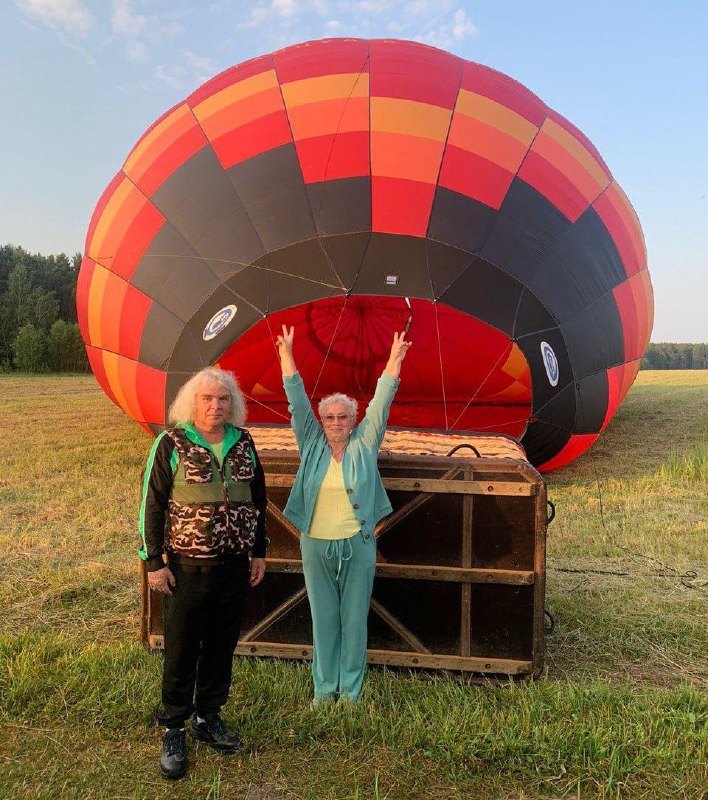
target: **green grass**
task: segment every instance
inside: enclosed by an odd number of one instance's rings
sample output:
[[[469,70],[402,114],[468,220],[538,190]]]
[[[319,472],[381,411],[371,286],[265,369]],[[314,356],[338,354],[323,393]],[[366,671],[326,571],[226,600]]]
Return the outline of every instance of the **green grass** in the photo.
[[[546,673],[536,683],[469,685],[461,678],[371,669],[361,704],[310,712],[308,667],[291,662],[237,660],[227,718],[240,725],[247,746],[245,754],[225,759],[201,746],[191,747],[192,768],[178,788],[159,779],[156,767],[159,733],[152,719],[158,701],[161,660],[138,645],[139,606],[135,526],[140,474],[151,439],[108,402],[90,377],[0,377],[1,461],[0,488],[0,798],[244,798],[260,800],[287,798],[495,798],[501,800],[547,798],[699,798],[705,796],[708,636],[706,632],[708,501],[708,375],[698,372],[641,372],[628,398],[594,448],[575,463],[548,476],[549,494],[559,512],[549,529],[547,601],[557,623],[548,640]]]

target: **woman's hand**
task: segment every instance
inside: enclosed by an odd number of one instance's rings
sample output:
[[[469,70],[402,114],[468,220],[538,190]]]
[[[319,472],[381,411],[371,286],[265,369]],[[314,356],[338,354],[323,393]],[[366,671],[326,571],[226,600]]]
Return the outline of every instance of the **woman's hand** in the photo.
[[[406,341],[406,332],[402,331],[401,333],[395,332],[388,362],[385,368],[385,372],[395,378],[399,377],[401,364],[413,342]]]
[[[286,325],[282,325],[282,333],[276,337],[276,343],[278,350],[281,366],[282,376],[289,376],[294,375],[297,371],[294,360],[293,353],[294,325],[288,329]]]

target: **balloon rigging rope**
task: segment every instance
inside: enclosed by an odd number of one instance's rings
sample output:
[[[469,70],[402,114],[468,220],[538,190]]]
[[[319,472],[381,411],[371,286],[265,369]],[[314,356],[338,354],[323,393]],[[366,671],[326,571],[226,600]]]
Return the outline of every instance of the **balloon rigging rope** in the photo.
[[[244,396],[251,402],[264,408],[282,418],[285,422],[290,423],[290,417],[272,408],[272,406],[267,405],[257,400],[250,395],[244,392]]]
[[[497,368],[502,360],[507,356],[513,343],[510,342],[501,353],[484,378],[484,380],[480,382],[475,392],[453,423],[453,428],[459,421],[463,415],[479,394],[482,388]]]
[[[313,283],[335,289],[342,289],[340,285],[327,283],[327,282],[275,269],[268,266],[228,259],[195,255],[161,253],[159,254],[150,254],[148,258],[183,259],[190,259],[204,262],[209,261],[238,266],[245,268],[252,268],[264,272],[270,272],[306,282]],[[110,269],[99,262],[97,257],[94,261],[105,269]],[[234,277],[240,273],[235,273],[228,278]],[[263,256],[269,256],[266,252]]]
[[[324,191],[329,167],[332,156],[336,138],[339,134],[343,119],[349,103],[352,98],[354,91],[370,61],[370,57],[367,52],[366,59],[353,84],[347,97],[338,120],[330,146],[324,171],[324,176],[321,185],[319,195],[319,201],[317,211],[317,218],[315,221],[315,226],[318,231],[317,220],[320,216],[324,199]]]
[[[322,374],[326,365],[330,353],[335,341],[348,300],[346,295],[336,323],[335,329],[330,340],[327,350],[313,387],[313,396],[316,391]]]
[[[447,396],[446,396],[444,376],[442,356],[442,349],[439,325],[438,312],[437,304],[435,306],[435,318],[438,352],[438,362],[443,400],[443,407],[445,423],[445,428],[449,431],[448,417]]]
[[[438,310],[437,302],[434,301],[433,305],[435,313],[435,321],[437,342],[438,360],[441,388],[443,399],[443,407],[445,423],[445,429],[450,430],[448,415],[447,398],[445,386],[442,352],[442,345],[440,333]],[[426,234],[425,243],[426,264],[431,291],[431,296],[435,297],[435,295],[431,273],[430,264],[429,239]]]

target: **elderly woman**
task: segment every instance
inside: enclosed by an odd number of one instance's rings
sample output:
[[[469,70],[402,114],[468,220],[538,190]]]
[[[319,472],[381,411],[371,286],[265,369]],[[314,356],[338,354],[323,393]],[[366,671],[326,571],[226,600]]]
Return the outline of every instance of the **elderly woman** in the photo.
[[[284,514],[301,532],[302,561],[313,626],[313,656],[314,706],[325,700],[357,700],[361,692],[366,662],[367,619],[374,577],[376,550],[374,525],[392,510],[377,469],[378,450],[384,437],[389,410],[398,386],[401,364],[411,343],[405,340],[405,332],[395,334],[388,362],[377,384],[377,388],[361,422],[356,426],[357,402],[343,394],[334,394],[322,399],[319,405],[320,426],[314,415],[293,358],[294,329],[284,326],[277,340],[284,385],[301,461]]]
[[[144,477],[140,512],[141,556],[145,561],[150,589],[164,594],[164,661],[160,723],[165,726],[159,770],[165,778],[182,778],[187,768],[185,722],[192,714],[191,735],[223,753],[233,753],[242,745],[237,735],[225,726],[219,714],[229,694],[233,656],[240,630],[242,604],[248,585],[255,586],[264,578],[266,553],[265,518],[266,499],[264,474],[250,435],[242,426],[245,420],[245,401],[232,373],[209,367],[195,374],[181,389],[168,413],[172,426],[158,436],[150,452]]]

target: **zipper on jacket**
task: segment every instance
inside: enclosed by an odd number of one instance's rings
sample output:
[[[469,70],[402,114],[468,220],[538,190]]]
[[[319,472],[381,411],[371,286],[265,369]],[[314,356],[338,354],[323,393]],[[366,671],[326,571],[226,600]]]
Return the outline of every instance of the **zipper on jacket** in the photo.
[[[222,463],[221,467],[218,468],[218,472],[221,480],[224,496],[224,501],[226,509],[227,515],[227,528],[228,524],[229,517],[228,513],[229,509],[229,504],[228,489],[224,470],[226,465],[226,457],[224,457]]]

